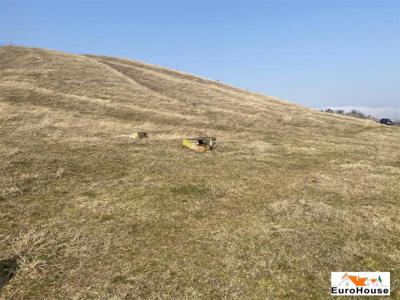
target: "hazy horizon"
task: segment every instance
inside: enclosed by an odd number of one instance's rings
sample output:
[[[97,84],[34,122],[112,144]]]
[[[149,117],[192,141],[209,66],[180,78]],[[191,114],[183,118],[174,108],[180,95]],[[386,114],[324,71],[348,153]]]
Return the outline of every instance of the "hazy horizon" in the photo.
[[[344,112],[349,112],[353,110],[356,110],[363,113],[363,114],[371,116],[379,119],[382,118],[389,118],[393,120],[400,121],[400,108],[398,107],[377,107],[355,106],[346,106],[332,107],[326,106],[328,107],[324,107],[324,109],[331,108],[329,109],[338,110],[344,110]]]

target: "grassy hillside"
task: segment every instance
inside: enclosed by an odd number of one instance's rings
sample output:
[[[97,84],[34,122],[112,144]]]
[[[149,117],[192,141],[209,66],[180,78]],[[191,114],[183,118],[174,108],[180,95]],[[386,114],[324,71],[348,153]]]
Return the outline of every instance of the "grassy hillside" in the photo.
[[[330,271],[392,271],[392,289],[400,285],[400,129],[377,124],[371,121],[313,111],[272,97],[251,93],[215,82],[159,67],[116,58],[73,55],[53,51],[18,47],[1,47],[0,56],[0,261],[15,258],[18,266],[15,276],[0,288],[0,298],[91,298],[136,299],[145,298],[182,299],[238,298],[268,299],[325,299],[330,296]],[[207,134],[218,137],[218,148],[204,155],[181,148],[181,138]],[[149,131],[150,139],[136,141],[129,136],[136,131]],[[399,290],[391,292],[400,297]]]

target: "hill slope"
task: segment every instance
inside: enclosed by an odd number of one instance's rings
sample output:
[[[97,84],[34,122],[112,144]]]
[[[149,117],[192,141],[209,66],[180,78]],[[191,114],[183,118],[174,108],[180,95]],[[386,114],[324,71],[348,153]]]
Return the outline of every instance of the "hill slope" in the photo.
[[[136,62],[109,57],[73,55],[52,51],[19,47],[1,47],[0,52],[0,241],[0,260],[15,258],[18,264],[15,276],[0,288],[2,297],[33,298],[222,298],[326,298],[330,293],[330,271],[400,271],[400,130],[363,120],[317,112],[270,97],[252,93],[186,74]],[[203,155],[180,148],[181,139],[204,134],[216,136],[219,144],[217,150]],[[137,141],[128,136],[137,131],[149,131],[150,139]],[[392,287],[400,284],[398,276],[392,276]]]

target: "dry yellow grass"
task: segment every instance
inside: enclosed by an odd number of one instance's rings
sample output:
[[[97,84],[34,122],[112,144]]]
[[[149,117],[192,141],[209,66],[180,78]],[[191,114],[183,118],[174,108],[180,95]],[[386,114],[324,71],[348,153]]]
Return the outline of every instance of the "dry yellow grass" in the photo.
[[[0,260],[16,257],[19,265],[15,276],[0,290],[0,298],[24,298],[183,299],[225,298],[234,299],[324,299],[330,296],[330,271],[392,271],[393,298],[399,297],[400,245],[400,129],[376,124],[371,121],[313,111],[272,97],[255,94],[194,76],[132,61],[106,57],[73,55],[52,51],[19,47],[1,47],[0,56]],[[218,148],[205,154],[191,152],[181,147],[181,138],[210,134],[218,138]],[[136,131],[149,131],[150,139],[136,140],[129,136]]]

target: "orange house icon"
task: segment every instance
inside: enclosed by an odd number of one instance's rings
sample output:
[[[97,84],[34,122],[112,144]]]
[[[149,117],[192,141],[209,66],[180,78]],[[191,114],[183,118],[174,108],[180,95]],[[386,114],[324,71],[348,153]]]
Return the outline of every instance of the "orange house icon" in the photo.
[[[369,279],[368,277],[363,277],[352,275],[347,274],[349,273],[345,273],[342,278],[342,280],[339,285],[340,286],[347,286],[345,287],[354,286],[360,287],[365,286],[371,286],[369,285],[375,286],[379,284],[380,286],[382,283],[380,276],[378,279],[374,278]]]

